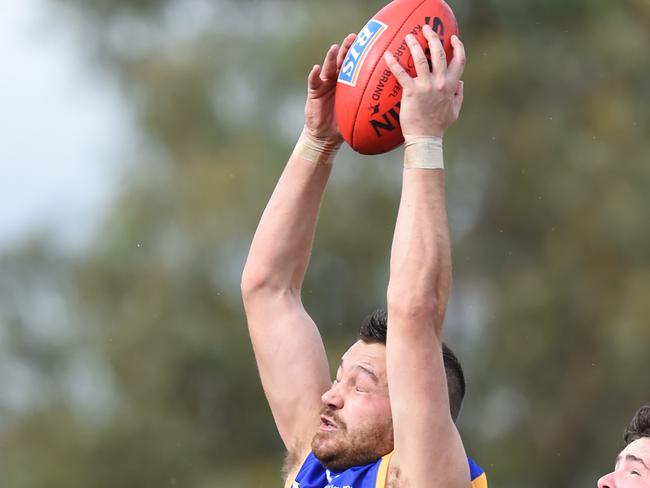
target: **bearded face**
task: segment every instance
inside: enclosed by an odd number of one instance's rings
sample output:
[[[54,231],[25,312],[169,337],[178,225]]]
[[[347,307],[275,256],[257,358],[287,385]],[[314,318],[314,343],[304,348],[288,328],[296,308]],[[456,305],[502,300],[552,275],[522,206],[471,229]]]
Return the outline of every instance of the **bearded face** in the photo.
[[[323,408],[321,412],[319,428],[312,441],[312,451],[318,460],[328,469],[339,471],[350,467],[368,464],[391,452],[394,444],[392,422],[385,369],[385,346],[381,344],[368,344],[357,341],[344,356],[331,389],[322,396]]]
[[[315,456],[327,469],[339,471],[354,466],[360,466],[372,463],[393,450],[393,437],[392,424],[390,420],[382,419],[378,422],[368,423],[364,422],[355,428],[351,428],[331,409],[325,408],[322,413],[321,422],[321,427],[314,437],[311,446]]]

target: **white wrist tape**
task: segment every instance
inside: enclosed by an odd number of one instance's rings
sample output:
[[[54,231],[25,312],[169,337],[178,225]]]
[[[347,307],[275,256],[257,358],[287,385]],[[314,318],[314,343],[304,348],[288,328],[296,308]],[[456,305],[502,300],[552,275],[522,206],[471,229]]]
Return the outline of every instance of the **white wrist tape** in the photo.
[[[293,151],[293,154],[301,157],[317,165],[332,165],[338,149],[342,146],[340,142],[324,142],[316,140],[307,133],[306,128],[304,128],[299,138]]]
[[[444,169],[442,137],[417,136],[416,137],[411,137],[404,143],[404,167],[408,169]]]

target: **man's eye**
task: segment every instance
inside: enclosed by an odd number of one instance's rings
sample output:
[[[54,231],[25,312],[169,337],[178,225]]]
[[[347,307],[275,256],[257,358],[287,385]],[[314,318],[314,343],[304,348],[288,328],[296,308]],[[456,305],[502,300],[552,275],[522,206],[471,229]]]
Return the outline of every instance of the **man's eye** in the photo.
[[[372,387],[366,382],[363,381],[355,383],[355,391],[361,393],[368,393],[372,391]]]
[[[631,471],[631,473],[629,474],[633,475],[640,476],[640,473],[636,471]]]

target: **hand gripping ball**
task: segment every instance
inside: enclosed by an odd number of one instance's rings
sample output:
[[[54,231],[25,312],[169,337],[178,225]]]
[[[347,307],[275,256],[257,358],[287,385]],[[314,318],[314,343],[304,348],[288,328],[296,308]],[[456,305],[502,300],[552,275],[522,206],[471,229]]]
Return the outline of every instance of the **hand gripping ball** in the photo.
[[[383,52],[389,49],[412,77],[416,75],[413,59],[404,38],[409,32],[414,34],[429,56],[428,46],[422,31],[423,24],[429,24],[440,37],[449,62],[452,55],[451,37],[459,32],[452,9],[442,0],[394,0],[375,15],[361,30],[343,62],[337,83],[335,106],[338,127],[346,142],[356,151],[363,154],[379,154],[387,152],[404,143],[399,121],[399,117],[402,89],[383,59]]]

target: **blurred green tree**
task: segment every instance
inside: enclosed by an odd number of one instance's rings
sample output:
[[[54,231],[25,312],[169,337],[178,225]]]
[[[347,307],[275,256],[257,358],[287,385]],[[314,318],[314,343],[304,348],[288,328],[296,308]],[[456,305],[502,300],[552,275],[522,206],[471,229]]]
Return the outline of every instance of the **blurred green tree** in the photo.
[[[278,486],[282,450],[257,379],[239,298],[239,275],[254,228],[301,126],[306,73],[331,43],[358,29],[384,2],[148,0],[51,0],[56,20],[72,24],[87,49],[88,61],[118,78],[143,133],[109,217],[84,255],[61,257],[47,245],[46,235],[0,258],[0,322],[5,353],[0,371],[23,386],[0,403],[0,485],[9,488],[40,487]],[[465,112],[447,138],[450,222],[454,236],[455,290],[447,321],[447,337],[465,364],[470,388],[460,426],[469,452],[486,468],[492,485],[502,487],[590,486],[612,465],[623,426],[650,390],[647,378],[650,306],[645,294],[650,287],[648,208],[650,98],[646,47],[650,42],[650,8],[645,0],[495,1],[452,1],[468,51]],[[361,318],[384,302],[389,247],[399,192],[400,155],[394,153],[369,160],[343,150],[322,212],[315,250],[305,288],[305,302],[321,327],[334,358],[351,342]]]

